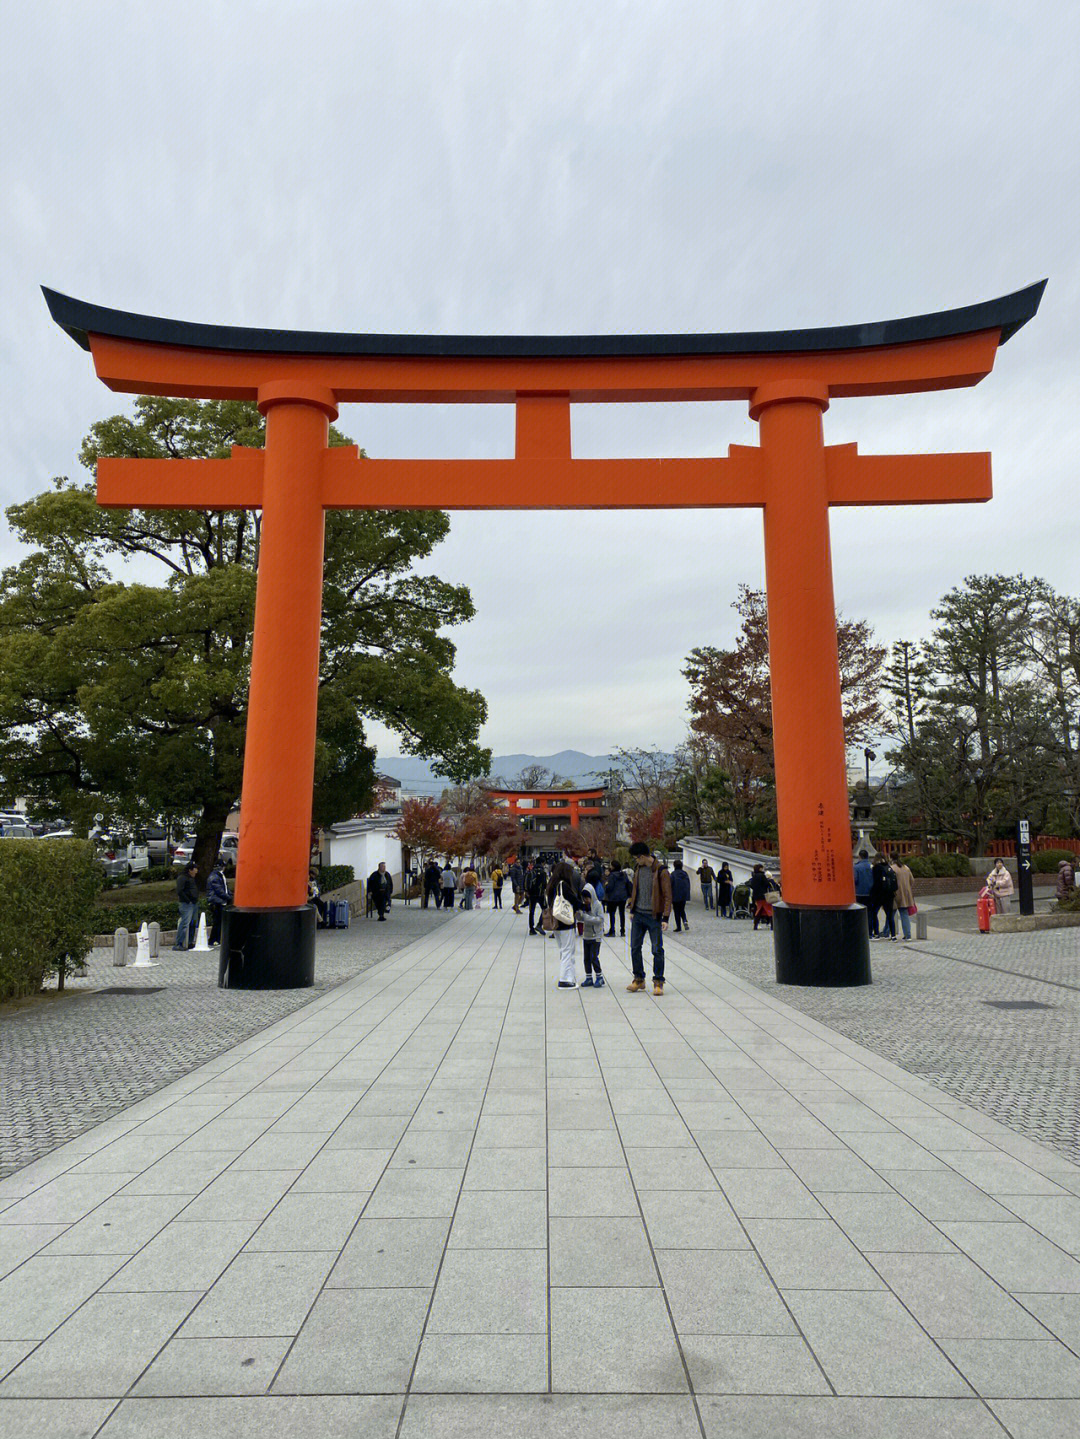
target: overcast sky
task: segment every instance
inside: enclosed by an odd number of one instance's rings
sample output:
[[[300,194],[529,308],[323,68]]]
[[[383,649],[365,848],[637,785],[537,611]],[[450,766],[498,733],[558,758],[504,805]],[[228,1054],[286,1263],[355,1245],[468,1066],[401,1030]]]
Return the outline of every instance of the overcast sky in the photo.
[[[836,601],[887,640],[926,633],[933,602],[970,572],[1023,571],[1080,591],[1080,420],[1077,312],[1080,295],[1080,9],[1069,3],[719,3],[715,0],[577,3],[232,0],[228,3],[34,3],[7,11],[2,76],[3,319],[0,502],[10,505],[76,468],[77,443],[93,421],[128,404],[95,381],[89,359],[48,320],[39,284],[120,309],[221,324],[405,333],[566,333],[749,330],[881,320],[987,300],[1049,275],[1041,313],[1000,352],[995,372],[974,390],[834,403],[825,419],[828,443],[858,440],[861,451],[992,450],[996,497],[989,506],[834,511]],[[498,752],[679,743],[686,726],[681,660],[694,645],[729,643],[737,584],[764,579],[759,512],[458,514],[430,570],[471,587],[478,617],[458,634],[458,679],[485,692],[491,711],[484,738]],[[757,438],[741,404],[575,408],[573,450],[583,456],[714,454]],[[348,407],[339,424],[374,456],[494,456],[511,454],[513,415],[502,407]],[[0,524],[0,563],[19,552]]]

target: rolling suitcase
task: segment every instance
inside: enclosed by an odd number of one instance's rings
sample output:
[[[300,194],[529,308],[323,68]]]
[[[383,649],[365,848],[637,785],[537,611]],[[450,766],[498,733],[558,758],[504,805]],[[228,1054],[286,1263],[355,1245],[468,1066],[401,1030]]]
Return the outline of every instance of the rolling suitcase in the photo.
[[[344,900],[336,901],[335,927],[339,929],[347,929],[350,925],[350,907],[348,901]]]

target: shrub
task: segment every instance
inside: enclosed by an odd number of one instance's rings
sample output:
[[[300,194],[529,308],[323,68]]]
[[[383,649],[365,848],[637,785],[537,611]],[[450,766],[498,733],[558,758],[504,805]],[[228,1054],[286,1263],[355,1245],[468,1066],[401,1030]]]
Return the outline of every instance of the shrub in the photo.
[[[914,877],[925,878],[955,876],[968,876],[972,872],[969,858],[965,855],[952,853],[934,853],[927,855],[916,855],[905,857]]]
[[[1032,856],[1033,871],[1040,873],[1056,873],[1060,862],[1065,860],[1074,865],[1078,863],[1077,856],[1070,851],[1054,849],[1035,852]]]
[[[142,884],[159,883],[171,880],[175,881],[178,872],[170,866],[161,865],[150,867],[139,873],[138,878]]]
[[[355,876],[354,867],[350,865],[331,865],[322,867],[317,873],[320,891],[327,892],[355,882]]]
[[[92,947],[94,902],[101,889],[101,871],[92,843],[78,839],[36,840],[4,840],[0,845],[0,967],[0,1000],[40,992],[45,976],[55,972],[61,989],[67,972],[81,964]]]
[[[1057,912],[1072,913],[1080,913],[1080,889],[1074,888],[1071,894],[1063,900],[1057,901],[1056,908]]]
[[[144,921],[148,923],[157,922],[162,930],[175,930],[179,919],[179,904],[175,901],[146,901],[124,905],[99,905],[93,909],[93,932],[97,934],[111,934],[118,928],[125,928],[131,933],[136,933]]]

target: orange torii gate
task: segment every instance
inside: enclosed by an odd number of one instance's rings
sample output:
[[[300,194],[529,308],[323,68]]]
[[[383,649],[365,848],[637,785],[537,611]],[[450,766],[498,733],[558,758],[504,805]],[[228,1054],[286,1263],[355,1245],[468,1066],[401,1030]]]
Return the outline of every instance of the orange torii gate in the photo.
[[[44,290],[53,319],[92,355],[98,376],[111,390],[256,402],[266,418],[265,450],[234,448],[230,460],[103,459],[97,466],[98,503],[132,508],[263,509],[235,901],[227,914],[222,947],[222,983],[250,987],[310,986],[314,978],[314,911],[305,904],[309,853],[321,616],[324,511],[328,508],[531,509],[561,509],[760,507],[764,520],[777,805],[784,902],[776,908],[774,938],[778,980],[803,984],[860,984],[870,980],[866,911],[855,905],[829,531],[828,507],[985,501],[992,495],[989,453],[861,457],[855,445],[825,446],[822,418],[831,398],[917,392],[973,385],[990,373],[997,350],[1037,309],[1046,281],[1004,298],[960,309],[876,324],[770,333],[577,337],[396,337],[251,329],[184,323],[105,309]],[[607,460],[571,458],[571,403],[744,400],[759,425],[759,446],[730,446],[727,457]],[[328,448],[328,422],[346,402],[508,404],[516,406],[516,452],[509,460],[361,460],[355,448]]]

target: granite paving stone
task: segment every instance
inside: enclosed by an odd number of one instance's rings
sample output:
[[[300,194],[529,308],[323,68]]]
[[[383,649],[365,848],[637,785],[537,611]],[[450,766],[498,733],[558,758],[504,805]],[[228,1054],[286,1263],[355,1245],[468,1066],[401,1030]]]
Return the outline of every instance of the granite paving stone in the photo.
[[[658,1288],[551,1288],[551,1355],[553,1388],[562,1393],[673,1393],[688,1389],[685,1371],[663,1298]]]
[[[266,1392],[291,1343],[291,1337],[197,1338],[173,1337],[140,1377],[131,1391],[134,1396],[153,1397],[262,1394]]]
[[[894,1031],[875,990],[787,995],[670,939],[665,1000],[625,993],[625,955],[607,955],[608,989],[558,994],[552,986],[551,947],[527,939],[521,918],[481,910],[435,926],[415,914],[416,938],[335,989],[325,988],[57,1148],[0,1185],[0,1255],[8,1232],[11,1270],[0,1282],[0,1391],[56,1396],[3,1400],[9,1407],[78,1402],[91,1391],[108,1402],[101,1436],[262,1432],[277,1423],[389,1435],[511,1432],[518,1436],[826,1433],[878,1439],[919,1431],[975,1439],[1002,1430],[985,1404],[1016,1403],[1014,1433],[1070,1415],[1080,1333],[1080,1176],[1039,1085],[1061,1100],[1071,1083],[1038,1010],[1030,1033],[1058,1068],[1014,1045],[983,1109],[958,1096],[985,1067],[957,1029],[954,1067],[936,1064],[939,1013],[921,1030],[901,986],[944,975],[942,1009],[950,1008],[948,965],[964,965],[970,993],[955,1004],[978,1005],[983,963],[906,946],[904,965],[882,981],[910,1028],[911,1055],[890,1048]],[[83,1365],[119,1329],[92,1391],[61,1379],[56,1355],[98,1315]],[[1020,949],[1013,991],[1056,983],[1059,950],[1037,975],[1032,946]],[[1025,1034],[1018,1020],[978,1014],[972,1032],[991,1045]],[[751,934],[713,922],[741,965]],[[1024,1122],[1007,1129],[995,1120],[1008,1093]],[[239,997],[218,991],[223,1013]],[[829,1025],[807,1009],[828,1006]]]
[[[336,1253],[324,1251],[298,1251],[276,1252],[246,1251],[238,1255],[187,1320],[180,1332],[181,1337],[258,1337],[296,1334],[336,1259]]]
[[[539,1249],[507,1249],[503,1250],[459,1250],[447,1252],[439,1274],[427,1330],[428,1334],[462,1334],[481,1335],[512,1334],[547,1335],[547,1256]]]
[[[767,1394],[808,1394],[831,1393],[830,1387],[805,1342],[798,1334],[785,1336],[693,1334],[683,1338],[682,1347],[695,1392],[699,1394],[742,1393]]]
[[[1013,1439],[1072,1439],[1080,1429],[1080,1400],[990,1400],[989,1409],[999,1417]]]
[[[881,1396],[886,1395],[940,1397],[969,1394],[973,1392],[926,1333],[918,1326],[894,1295],[884,1292],[789,1290],[783,1292],[799,1327],[838,1394]]]
[[[275,1394],[348,1394],[356,1392],[358,1374],[362,1374],[365,1393],[404,1393],[415,1361],[430,1300],[429,1288],[394,1288],[367,1290],[326,1288],[316,1300],[272,1387]]]
[[[656,1250],[656,1258],[677,1331],[681,1335],[789,1335],[796,1332],[794,1322],[760,1258],[751,1250],[662,1250]]]
[[[118,1269],[105,1286],[108,1291],[208,1290],[241,1250],[257,1227],[257,1221],[190,1221],[183,1219],[168,1224],[147,1244]]]
[[[166,1293],[94,1294],[0,1383],[0,1398],[62,1398],[118,1396],[124,1394],[201,1297],[200,1293],[177,1291]]]

